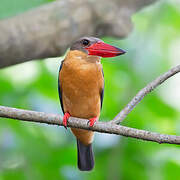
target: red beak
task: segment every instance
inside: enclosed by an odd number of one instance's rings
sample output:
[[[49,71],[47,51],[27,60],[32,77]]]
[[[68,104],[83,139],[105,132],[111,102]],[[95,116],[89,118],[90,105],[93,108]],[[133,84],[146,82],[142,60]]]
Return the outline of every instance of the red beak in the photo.
[[[125,52],[125,51],[121,49],[114,46],[112,46],[103,42],[97,42],[86,48],[84,48],[88,51],[88,55],[93,55],[102,57],[106,58],[104,57],[113,57],[121,55],[127,52]]]

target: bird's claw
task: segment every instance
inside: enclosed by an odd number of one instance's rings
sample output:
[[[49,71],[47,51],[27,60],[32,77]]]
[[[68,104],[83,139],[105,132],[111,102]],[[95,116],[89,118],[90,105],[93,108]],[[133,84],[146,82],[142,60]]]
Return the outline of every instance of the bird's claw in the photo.
[[[87,123],[87,125],[90,125],[88,126],[93,127],[95,123],[98,119],[97,117],[93,117],[92,119],[91,117]]]
[[[67,130],[67,122],[69,118],[71,115],[67,112],[66,112],[63,117],[63,125]]]

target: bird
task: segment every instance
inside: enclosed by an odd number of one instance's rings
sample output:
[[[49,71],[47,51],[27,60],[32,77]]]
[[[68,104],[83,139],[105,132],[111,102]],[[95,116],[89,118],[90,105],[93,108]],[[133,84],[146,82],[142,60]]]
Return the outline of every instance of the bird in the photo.
[[[63,124],[66,129],[67,127],[69,117],[75,117],[89,120],[88,123],[91,128],[99,118],[103,102],[104,90],[104,75],[102,66],[101,61],[101,57],[105,58],[118,56],[123,54],[126,52],[121,49],[106,43],[100,39],[95,37],[83,37],[73,42],[65,58],[61,63],[59,71],[58,82],[58,89],[60,102],[62,110],[64,114],[63,119]],[[94,165],[94,155],[92,149],[92,144],[94,135],[93,131],[74,128],[71,128],[72,133],[74,134],[77,140],[77,146],[78,166],[79,170],[84,171],[89,171],[93,169]]]

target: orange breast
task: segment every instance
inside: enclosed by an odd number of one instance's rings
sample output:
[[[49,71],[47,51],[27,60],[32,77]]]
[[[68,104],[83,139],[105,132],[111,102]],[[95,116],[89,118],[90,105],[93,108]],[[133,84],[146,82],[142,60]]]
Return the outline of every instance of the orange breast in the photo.
[[[74,52],[69,53],[63,64],[63,66],[60,72],[60,79],[62,93],[63,107],[65,112],[69,112],[71,116],[88,119],[97,116],[98,118],[100,114],[101,104],[100,94],[104,86],[104,80],[102,72],[102,65],[100,64],[98,59],[86,59],[85,53],[81,54],[83,52]],[[93,133],[92,131],[81,130],[72,128],[72,130],[76,137],[86,144],[88,144],[92,141]],[[96,58],[98,57],[93,57]]]

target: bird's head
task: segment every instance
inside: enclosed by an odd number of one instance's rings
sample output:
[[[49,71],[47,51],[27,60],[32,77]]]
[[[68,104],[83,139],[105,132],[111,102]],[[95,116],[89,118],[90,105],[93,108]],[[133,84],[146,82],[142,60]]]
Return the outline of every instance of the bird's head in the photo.
[[[79,50],[84,52],[89,55],[97,56],[105,58],[108,57],[113,57],[121,55],[125,53],[125,51],[121,49],[116,47],[103,42],[103,41],[97,38],[93,37],[82,37],[73,43],[70,49],[71,50]]]

